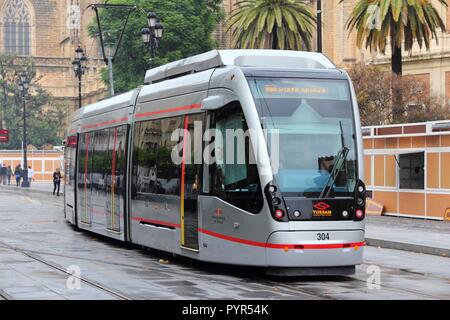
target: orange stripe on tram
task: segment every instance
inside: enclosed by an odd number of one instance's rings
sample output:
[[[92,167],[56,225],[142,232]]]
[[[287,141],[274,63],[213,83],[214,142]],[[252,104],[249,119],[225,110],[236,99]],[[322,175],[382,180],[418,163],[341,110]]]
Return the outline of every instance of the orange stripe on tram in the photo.
[[[184,120],[183,143],[183,154],[182,158],[181,177],[181,200],[180,207],[181,235],[181,241],[180,241],[182,246],[185,245],[185,225],[184,218],[185,210],[184,206],[185,194],[185,186],[186,164],[186,157],[187,137],[189,117],[190,116],[185,116]]]
[[[111,221],[112,229],[115,230],[115,188],[116,168],[116,147],[117,141],[118,129],[114,127],[114,143],[112,153],[112,163],[111,184]]]
[[[201,104],[191,104],[193,105],[189,105],[177,107],[166,109],[159,110],[142,113],[136,115],[136,118],[141,118],[150,116],[155,115],[163,114],[167,113],[171,113],[181,111],[191,110],[195,109],[199,109],[201,108]]]
[[[125,118],[116,119],[108,121],[101,122],[99,123],[86,125],[81,128],[85,129],[91,129],[104,126],[120,123],[127,121],[128,121],[128,117],[123,117]]]
[[[278,249],[287,250],[285,249],[294,250],[310,250],[333,249],[356,248],[365,246],[365,242],[346,243],[330,244],[276,244],[261,242],[250,240],[233,237],[211,231],[205,229],[199,228],[198,232],[217,238],[227,241],[263,248]],[[170,222],[158,220],[149,219],[140,217],[133,217],[132,220],[140,222],[144,222],[174,228],[182,228],[182,224],[178,224]]]
[[[152,219],[149,219],[141,217],[133,217],[132,220],[134,221],[147,223],[164,226],[174,228],[180,228],[181,226],[181,224],[172,223],[170,222]]]
[[[85,163],[84,182],[84,192],[85,196],[84,201],[84,220],[83,222],[87,223],[87,180],[89,156],[89,151],[90,135],[88,132],[86,135],[86,139],[85,144],[86,142],[85,157]]]

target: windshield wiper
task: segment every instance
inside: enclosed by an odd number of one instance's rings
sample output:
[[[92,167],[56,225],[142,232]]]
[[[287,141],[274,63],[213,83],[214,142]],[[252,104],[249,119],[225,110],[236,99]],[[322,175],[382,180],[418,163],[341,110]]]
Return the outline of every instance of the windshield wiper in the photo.
[[[349,151],[349,150],[345,145],[344,136],[342,127],[342,123],[343,122],[339,121],[342,147],[333,163],[332,168],[333,166],[330,176],[319,197],[320,199],[329,197],[334,184],[346,161]]]

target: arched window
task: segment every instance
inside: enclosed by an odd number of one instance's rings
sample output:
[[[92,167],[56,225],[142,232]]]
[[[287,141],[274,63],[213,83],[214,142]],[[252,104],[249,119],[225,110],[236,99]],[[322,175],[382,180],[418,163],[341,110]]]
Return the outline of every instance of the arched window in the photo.
[[[3,36],[4,42],[4,51],[7,53],[14,53],[18,55],[26,56],[31,54],[31,19],[30,10],[23,0],[7,0],[4,9],[3,17],[4,27],[4,32]]]

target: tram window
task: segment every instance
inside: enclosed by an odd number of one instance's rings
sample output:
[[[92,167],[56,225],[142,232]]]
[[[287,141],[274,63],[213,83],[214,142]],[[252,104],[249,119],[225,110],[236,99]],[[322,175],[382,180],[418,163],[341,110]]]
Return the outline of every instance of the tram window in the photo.
[[[123,146],[125,138],[126,127],[123,126],[119,127],[111,128],[105,132],[107,135],[105,147],[106,147],[107,159],[104,176],[106,201],[105,210],[107,214],[106,221],[108,229],[120,232],[120,213],[124,210],[123,206],[124,202],[123,193],[123,178],[124,170],[123,172],[125,158],[123,154]]]
[[[213,193],[217,196],[235,206],[251,213],[258,214],[262,209],[263,204],[262,191],[256,164],[250,164],[251,154],[250,142],[245,133],[248,128],[241,106],[235,102],[219,111],[215,116],[214,125],[215,129],[222,134],[223,139],[222,144],[217,138],[215,142],[215,151],[222,150],[222,161],[217,161],[212,166],[212,170],[213,174],[212,179]],[[243,148],[244,154],[237,151]],[[229,134],[232,132],[236,133],[233,137]],[[234,141],[228,141],[231,137]],[[239,137],[240,133],[245,135]],[[216,157],[219,155],[217,151]]]
[[[183,128],[183,117],[173,117],[171,118],[154,120],[136,123],[134,133],[133,161],[132,170],[132,199],[141,199],[144,195],[153,194],[180,195],[180,166],[173,163],[171,157],[172,148],[179,142],[171,140],[172,131]]]
[[[132,174],[134,190],[132,195],[133,199],[141,198],[143,195],[156,192],[156,159],[160,135],[161,135],[161,120],[155,120],[153,121],[149,121],[136,123],[134,133],[133,162]]]
[[[157,194],[178,195],[180,194],[180,166],[173,163],[171,155],[173,149],[178,143],[178,141],[171,141],[171,136],[174,131],[183,127],[184,119],[183,117],[178,117],[174,118],[170,118],[161,120],[161,134],[158,142],[157,157],[156,188]]]
[[[85,153],[86,146],[86,134],[80,134],[78,146],[78,186],[79,188],[83,188],[84,184],[84,178],[83,180],[84,170],[84,164],[86,160],[86,151]]]
[[[78,172],[80,176],[79,181],[79,186],[84,188],[84,184],[90,185],[92,169],[92,165],[93,165],[92,161],[94,148],[93,148],[95,141],[95,132],[85,133],[80,135],[79,153],[78,160],[79,158],[78,165]],[[86,182],[84,179],[86,174]]]
[[[93,189],[100,191],[105,191],[105,175],[108,169],[108,165],[110,161],[110,155],[108,152],[108,146],[109,130],[107,129],[105,130],[101,130],[96,132],[95,136],[95,140],[93,153],[92,168],[92,185]]]
[[[118,128],[117,138],[116,145],[116,175],[117,183],[116,194],[123,194],[125,187],[125,179],[124,179],[126,168],[126,144],[127,140],[126,138],[127,130],[127,126],[123,126]]]
[[[400,185],[400,189],[405,189],[424,190],[424,153],[423,153],[401,154],[399,157]]]

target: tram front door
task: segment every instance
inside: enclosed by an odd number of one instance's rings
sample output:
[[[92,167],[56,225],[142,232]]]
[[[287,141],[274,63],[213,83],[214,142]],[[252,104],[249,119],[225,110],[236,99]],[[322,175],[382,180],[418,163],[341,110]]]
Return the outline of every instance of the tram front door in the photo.
[[[183,144],[183,158],[181,174],[182,175],[181,182],[181,246],[188,249],[199,250],[198,237],[198,196],[200,188],[199,170],[202,165],[198,163],[198,155],[201,154],[202,143],[194,143],[194,141],[198,141],[199,137],[194,136],[200,132],[194,129],[195,124],[201,123],[202,119],[202,115],[191,115],[185,117]]]

